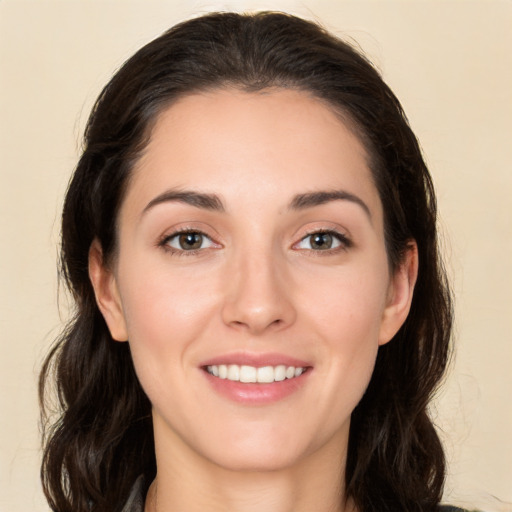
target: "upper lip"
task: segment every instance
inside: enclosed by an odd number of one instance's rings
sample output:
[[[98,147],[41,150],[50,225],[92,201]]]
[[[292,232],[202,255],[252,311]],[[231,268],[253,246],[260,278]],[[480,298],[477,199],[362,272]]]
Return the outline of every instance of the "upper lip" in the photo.
[[[306,361],[288,355],[277,353],[260,353],[235,352],[214,357],[204,361],[198,366],[203,367],[225,364],[223,365],[243,365],[256,367],[273,366],[283,365],[303,368],[313,366]]]

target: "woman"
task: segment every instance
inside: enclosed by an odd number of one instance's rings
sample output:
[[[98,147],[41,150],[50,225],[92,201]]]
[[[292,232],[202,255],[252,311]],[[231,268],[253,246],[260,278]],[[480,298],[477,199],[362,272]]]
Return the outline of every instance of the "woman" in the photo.
[[[437,248],[435,197],[429,173],[397,99],[362,55],[310,22],[278,13],[243,14],[211,14],[179,25],[141,49],[122,67],[100,95],[86,129],[84,150],[65,199],[62,229],[62,271],[77,303],[76,315],[47,360],[40,379],[43,404],[50,375],[55,371],[62,412],[59,421],[47,428],[42,474],[45,493],[54,511],[264,510],[269,511],[438,511],[445,473],[443,450],[426,408],[444,373],[448,358],[451,323],[450,296]]]

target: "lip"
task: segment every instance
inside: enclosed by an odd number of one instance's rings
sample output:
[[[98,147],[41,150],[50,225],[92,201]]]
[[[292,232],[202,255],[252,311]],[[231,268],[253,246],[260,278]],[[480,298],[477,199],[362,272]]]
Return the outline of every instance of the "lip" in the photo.
[[[264,353],[260,354],[256,353],[240,352],[235,352],[212,358],[201,362],[199,366],[202,367],[224,364],[228,365],[231,364],[252,366],[256,367],[273,366],[281,365],[308,368],[312,366],[310,362],[283,354],[275,353]]]
[[[275,403],[286,398],[299,391],[307,382],[312,372],[312,365],[306,361],[282,354],[274,353],[259,354],[249,353],[231,353],[206,360],[200,364],[200,368],[205,378],[214,391],[230,401],[247,405],[265,405]],[[270,383],[244,383],[218,378],[207,372],[206,367],[221,364],[231,364],[252,366],[257,367],[282,365],[306,368],[305,372],[298,377]]]

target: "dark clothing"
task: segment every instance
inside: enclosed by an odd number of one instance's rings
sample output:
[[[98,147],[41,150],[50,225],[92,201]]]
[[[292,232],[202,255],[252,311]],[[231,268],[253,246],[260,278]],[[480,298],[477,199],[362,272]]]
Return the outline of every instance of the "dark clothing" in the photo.
[[[145,494],[143,490],[144,486],[144,479],[141,474],[136,481],[132,489],[129,497],[122,511],[123,512],[144,512],[145,498]]]

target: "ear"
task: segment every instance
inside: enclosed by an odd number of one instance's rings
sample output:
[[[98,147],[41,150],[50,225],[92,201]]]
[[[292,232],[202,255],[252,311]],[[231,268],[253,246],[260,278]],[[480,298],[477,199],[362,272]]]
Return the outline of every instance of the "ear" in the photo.
[[[418,251],[416,242],[412,239],[408,244],[406,251],[400,264],[391,278],[386,306],[383,314],[379,336],[379,345],[383,345],[390,341],[404,323],[408,315],[411,304],[418,271]]]
[[[97,304],[107,324],[112,337],[115,341],[127,341],[128,337],[123,308],[114,273],[104,264],[102,249],[99,242],[96,238],[91,245],[89,251],[89,260],[88,265],[89,271],[89,275],[95,294]]]

